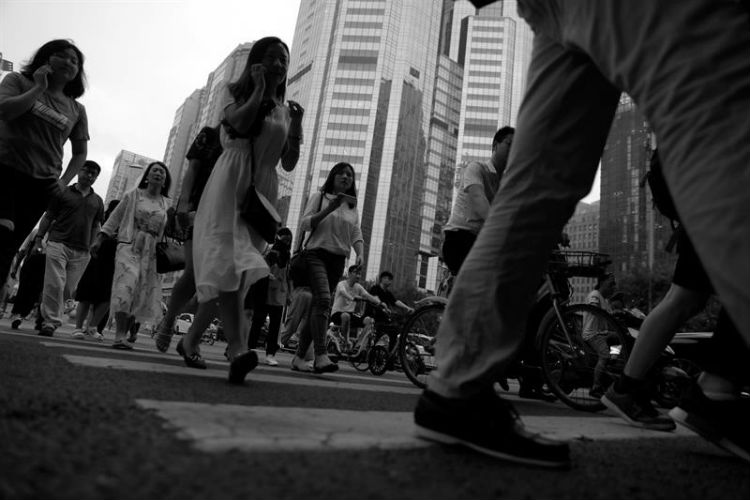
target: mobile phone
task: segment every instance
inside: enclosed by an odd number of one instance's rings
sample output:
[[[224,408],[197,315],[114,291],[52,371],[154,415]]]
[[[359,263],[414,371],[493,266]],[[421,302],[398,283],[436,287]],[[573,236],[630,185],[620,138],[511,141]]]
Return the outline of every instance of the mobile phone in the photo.
[[[346,202],[355,206],[357,206],[357,198],[353,196],[347,194],[343,194],[342,197],[342,203]]]

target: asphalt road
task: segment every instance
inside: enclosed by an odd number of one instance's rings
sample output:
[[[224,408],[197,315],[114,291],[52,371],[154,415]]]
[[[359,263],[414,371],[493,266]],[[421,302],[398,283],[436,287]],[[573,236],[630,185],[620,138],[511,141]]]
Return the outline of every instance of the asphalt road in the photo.
[[[606,414],[584,414],[559,404],[522,400],[510,395],[528,426],[571,441],[574,464],[570,470],[560,471],[526,467],[497,461],[462,450],[429,444],[414,438],[411,412],[419,393],[400,372],[377,377],[345,367],[336,374],[321,376],[289,371],[290,354],[279,354],[280,367],[258,366],[241,388],[225,384],[227,364],[222,355],[224,344],[202,347],[210,366],[206,371],[187,368],[171,348],[167,355],[157,352],[150,337],[140,335],[135,352],[111,350],[111,332],[103,343],[73,340],[65,327],[52,338],[37,337],[28,324],[13,332],[5,320],[0,320],[0,499],[77,498],[191,498],[536,498],[711,499],[750,498],[750,466],[684,430],[666,433],[635,429]]]

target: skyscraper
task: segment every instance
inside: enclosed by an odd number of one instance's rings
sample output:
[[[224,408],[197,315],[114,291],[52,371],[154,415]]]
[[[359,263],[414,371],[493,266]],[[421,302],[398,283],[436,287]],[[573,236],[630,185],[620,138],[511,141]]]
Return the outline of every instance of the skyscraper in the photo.
[[[178,201],[184,175],[188,162],[185,157],[193,139],[197,134],[197,121],[200,110],[200,105],[204,89],[196,89],[176,111],[172,127],[169,135],[164,157],[164,162],[169,169],[173,182],[171,192],[172,199],[174,205]]]
[[[414,283],[422,229],[421,221],[426,152],[436,73],[442,3],[417,0],[301,0],[289,73],[288,97],[301,103],[306,109],[303,125],[305,141],[296,172],[287,225],[296,233],[308,195],[322,184],[330,168],[339,161],[347,161],[354,166],[359,194],[361,221],[365,242],[366,276],[371,279],[384,269],[392,270],[398,283]]]
[[[116,157],[105,198],[105,206],[112,200],[121,199],[123,194],[127,191],[135,188],[143,175],[147,166],[156,160],[125,150],[121,150]]]
[[[600,248],[602,252],[610,254],[613,260],[613,270],[619,277],[639,268],[652,269],[671,266],[675,257],[664,250],[672,232],[669,222],[655,210],[651,203],[650,192],[647,187],[642,187],[641,182],[647,170],[650,153],[649,128],[644,118],[627,95],[622,94],[601,161]]]

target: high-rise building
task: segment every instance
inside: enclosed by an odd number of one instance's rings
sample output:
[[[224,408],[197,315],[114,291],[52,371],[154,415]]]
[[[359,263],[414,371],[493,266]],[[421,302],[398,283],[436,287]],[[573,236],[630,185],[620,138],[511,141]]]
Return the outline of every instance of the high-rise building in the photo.
[[[613,270],[618,278],[638,269],[657,269],[671,266],[676,258],[664,250],[672,234],[671,224],[653,207],[649,189],[641,184],[647,170],[651,152],[650,131],[647,123],[630,98],[622,94],[601,161],[600,248],[602,252],[610,254],[613,261]]]
[[[599,218],[600,202],[596,201],[591,204],[580,202],[576,208],[574,214],[565,226],[564,231],[570,238],[570,250],[599,252]],[[572,277],[569,280],[573,289],[571,299],[571,303],[583,303],[587,295],[596,285],[596,278]]]
[[[467,17],[462,21],[461,42],[462,49],[459,53],[459,62],[464,68],[461,115],[459,128],[458,163],[463,164],[473,161],[485,161],[490,156],[492,139],[496,131],[502,126],[511,124],[511,114],[515,37],[515,21],[501,16],[499,8],[489,9],[489,7],[503,7],[499,4],[483,8],[478,15]]]
[[[392,270],[398,283],[415,283],[422,225],[422,203],[425,178],[425,162],[436,72],[442,3],[417,0],[302,0],[296,27],[288,83],[288,97],[301,103],[307,109],[303,123],[305,142],[297,168],[287,225],[296,233],[306,201],[312,191],[322,185],[330,168],[339,161],[348,161],[355,168],[362,228],[365,240],[366,277],[373,278],[384,269]]]
[[[170,132],[164,156],[164,161],[170,172],[172,179],[171,195],[173,204],[177,203],[188,161],[185,157],[192,142],[198,131],[196,129],[203,89],[196,89],[183,103],[176,112]]]
[[[533,41],[533,33],[531,28],[525,20],[518,15],[517,10],[517,0],[503,0],[503,16],[513,20],[515,25],[515,40],[512,76],[513,81],[511,91],[510,125],[515,127],[519,109],[526,90],[528,70],[531,60]]]
[[[424,186],[422,196],[421,231],[419,253],[417,267],[417,288],[435,292],[439,280],[439,257],[442,241],[442,228],[448,220],[451,211],[461,103],[461,91],[463,84],[463,69],[457,62],[444,55],[440,54],[438,61],[432,112],[430,118]]]
[[[105,199],[105,206],[111,201],[117,199],[121,199],[124,193],[136,187],[149,164],[157,160],[125,150],[121,150],[116,157],[113,167]]]

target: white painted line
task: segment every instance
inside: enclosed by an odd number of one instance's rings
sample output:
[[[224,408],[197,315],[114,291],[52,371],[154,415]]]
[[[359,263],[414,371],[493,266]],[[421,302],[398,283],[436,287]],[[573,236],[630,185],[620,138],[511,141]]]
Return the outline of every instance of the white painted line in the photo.
[[[375,376],[359,375],[348,370],[341,370],[334,375],[337,379],[370,382],[380,384],[392,384],[409,388],[414,387],[412,383],[403,375],[396,379],[388,377],[376,378]],[[64,348],[95,352],[105,355],[114,354],[113,350],[107,349],[107,344],[96,347],[98,343],[75,340],[70,342],[59,343],[52,341],[43,341],[39,343],[50,348]],[[132,357],[147,358],[157,360],[180,360],[175,354],[161,353],[137,348],[133,350],[121,350],[116,353]],[[260,371],[277,374],[281,371],[290,371],[289,366],[284,363],[284,359],[280,357],[280,366],[272,367],[262,364],[262,354],[258,355],[261,361],[255,371]],[[206,359],[207,365],[219,368],[227,368],[229,364],[227,361]]]
[[[339,381],[339,374],[334,374],[323,377],[304,374],[301,373],[297,376],[287,376],[269,375],[252,371],[247,378],[248,383],[263,382],[327,388],[414,395],[418,395],[421,391],[415,387],[397,387],[380,384],[361,384]],[[156,373],[164,373],[226,379],[228,371],[210,368],[206,370],[200,370],[186,367],[114,358],[103,358],[63,354],[64,358],[73,364],[99,368],[108,368],[121,370],[142,371]]]
[[[278,451],[315,450],[420,448],[428,445],[414,436],[413,414],[409,412],[359,411],[334,409],[273,407],[146,400],[138,399],[137,404],[144,408],[153,410],[178,430],[178,436],[193,441],[195,448],[210,452],[221,452],[232,450],[271,452]],[[538,417],[529,416],[522,419],[529,429],[560,440],[618,440],[660,438],[678,438],[692,435],[684,429],[669,433],[639,429],[622,424],[616,418]]]

